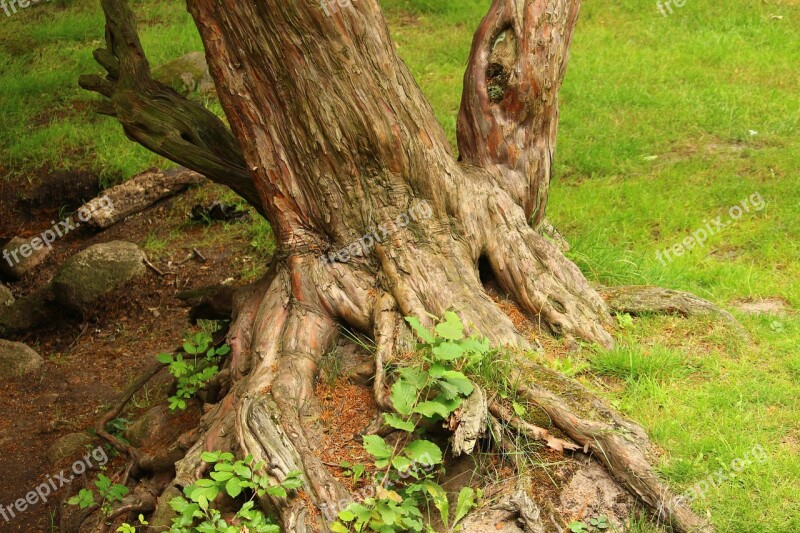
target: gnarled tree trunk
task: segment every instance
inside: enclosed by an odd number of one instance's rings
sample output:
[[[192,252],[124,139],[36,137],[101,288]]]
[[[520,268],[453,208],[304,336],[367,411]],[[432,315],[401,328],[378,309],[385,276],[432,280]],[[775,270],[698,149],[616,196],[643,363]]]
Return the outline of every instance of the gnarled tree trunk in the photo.
[[[276,480],[295,468],[304,471],[312,503],[332,507],[347,494],[315,454],[307,424],[319,362],[343,323],[375,338],[377,349],[376,402],[388,408],[381,368],[411,339],[401,317],[439,315],[454,309],[471,330],[488,336],[495,344],[528,348],[527,342],[487,294],[478,271],[479,261],[490,266],[492,276],[525,310],[557,334],[572,336],[608,347],[613,344],[609,309],[574,264],[534,229],[544,220],[558,123],[557,95],[567,64],[569,46],[578,15],[580,0],[495,0],[476,34],[467,69],[458,127],[459,156],[455,155],[424,96],[396,51],[376,0],[360,0],[331,14],[314,1],[188,0],[233,134],[206,111],[152,80],[124,0],[102,0],[107,17],[107,48],[95,53],[110,75],[82,78],[82,84],[109,97],[100,110],[119,118],[131,138],[153,150],[236,190],[268,218],[276,235],[278,250],[266,279],[236,296],[231,331],[230,392],[205,415],[201,435],[177,467],[176,485],[192,483],[202,472],[201,451],[228,448],[267,462]],[[569,436],[596,454],[628,488],[682,531],[703,527],[703,523],[681,504],[663,507],[671,495],[652,472],[645,432],[607,408],[582,387],[527,362],[515,374],[521,393],[542,407]],[[271,501],[287,531],[310,531],[313,521],[302,500]]]

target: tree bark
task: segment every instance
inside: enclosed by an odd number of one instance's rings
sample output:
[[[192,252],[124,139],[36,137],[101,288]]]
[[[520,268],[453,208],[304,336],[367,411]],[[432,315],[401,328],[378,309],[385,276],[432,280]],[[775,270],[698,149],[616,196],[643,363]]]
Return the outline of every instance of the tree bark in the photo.
[[[483,288],[478,263],[489,265],[490,273],[526,312],[556,333],[612,347],[609,308],[573,263],[535,229],[545,215],[558,119],[557,97],[580,4],[579,0],[495,0],[476,35],[468,65],[458,130],[459,158],[453,152],[426,99],[396,51],[376,0],[361,0],[331,14],[314,1],[188,0],[189,9],[200,31],[217,91],[233,135],[205,115],[152,81],[123,0],[102,0],[109,22],[109,46],[97,56],[109,70],[110,81],[83,81],[110,98],[129,135],[173,160],[187,160],[186,153],[201,154],[184,165],[236,188],[266,216],[275,231],[278,250],[263,281],[233,295],[229,393],[204,416],[198,440],[176,467],[176,484],[183,487],[203,474],[202,450],[230,449],[267,463],[276,482],[295,468],[304,471],[310,502],[331,509],[347,494],[314,452],[312,417],[314,384],[322,355],[336,341],[339,323],[366,333],[376,340],[375,402],[389,409],[383,368],[398,352],[414,343],[402,317],[414,315],[430,326],[430,317],[454,309],[471,331],[487,335],[495,345],[525,350],[531,347]],[[671,495],[652,472],[645,433],[576,384],[515,357],[519,364],[512,374],[522,395],[539,404],[572,439],[597,453],[623,484],[655,510]],[[261,503],[276,510],[286,531],[308,531],[319,526],[300,498],[272,499]],[[137,117],[159,122],[159,136],[147,135],[119,106],[152,98],[169,100],[154,113],[149,103],[137,106]],[[664,514],[681,531],[703,523],[681,503]],[[192,133],[180,143],[189,116],[203,116],[214,138]]]

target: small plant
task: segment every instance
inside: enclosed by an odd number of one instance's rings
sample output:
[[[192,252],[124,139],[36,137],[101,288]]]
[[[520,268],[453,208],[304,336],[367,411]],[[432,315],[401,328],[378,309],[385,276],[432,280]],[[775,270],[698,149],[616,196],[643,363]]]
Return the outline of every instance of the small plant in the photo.
[[[117,528],[115,532],[122,533],[135,533],[139,527],[143,528],[148,526],[149,522],[145,520],[143,515],[139,513],[138,520],[138,526],[133,526],[127,523],[124,523]]]
[[[605,515],[598,516],[600,517],[590,519],[589,524],[594,528],[598,530],[606,530],[610,528],[610,525]]]
[[[369,435],[364,438],[364,448],[374,459],[374,466],[380,473],[375,477],[378,484],[375,496],[350,505],[338,515],[339,520],[330,527],[336,533],[371,531],[423,532],[423,517],[421,509],[431,503],[437,509],[447,530],[453,532],[460,530],[460,523],[476,505],[482,494],[467,486],[461,490],[452,517],[446,492],[435,480],[437,469],[441,471],[443,452],[434,442],[422,439],[413,440],[404,446],[390,446],[381,436]],[[475,387],[462,371],[467,367],[485,358],[490,350],[488,341],[474,337],[466,338],[459,317],[449,311],[432,332],[423,327],[418,319],[413,317],[406,320],[423,343],[417,346],[422,359],[421,365],[401,367],[394,372],[396,379],[391,389],[390,397],[396,412],[383,414],[386,425],[413,435],[420,426],[448,419],[472,393]]]
[[[344,475],[350,477],[351,475],[353,484],[357,484],[360,479],[364,476],[365,470],[365,466],[359,463],[352,465],[348,462],[344,462],[340,463]]]
[[[192,398],[196,393],[204,388],[207,384],[219,371],[218,360],[230,352],[230,347],[226,345],[216,348],[212,347],[213,338],[207,333],[201,332],[194,335],[183,344],[183,349],[189,358],[184,358],[183,354],[162,353],[157,356],[158,361],[169,366],[169,372],[177,379],[177,390],[175,395],[169,398],[169,406],[172,411],[186,409],[186,400]]]
[[[289,491],[299,489],[302,485],[301,471],[290,472],[280,485],[273,485],[268,476],[257,474],[264,467],[264,463],[255,463],[250,455],[243,460],[236,461],[231,453],[206,452],[201,455],[204,462],[214,464],[214,470],[209,474],[210,478],[201,479],[184,489],[185,497],[175,497],[170,502],[170,506],[178,513],[179,517],[174,518],[170,533],[187,533],[198,531],[205,533],[237,533],[241,531],[248,531],[254,533],[279,533],[280,529],[276,523],[255,507],[256,499],[268,495],[280,498],[288,497]],[[220,511],[211,506],[220,494],[225,494],[234,499],[242,499],[246,500],[236,514],[234,527],[223,518]]]
[[[568,525],[570,533],[588,533],[589,530],[587,525],[583,522],[577,521],[573,521]]]
[[[550,362],[551,368],[567,376],[572,377],[582,373],[590,368],[590,364],[583,360],[578,358],[574,358],[571,356],[566,356],[568,357],[555,359]]]
[[[600,531],[604,531],[610,529],[611,527],[606,516],[602,514],[601,516],[590,519],[588,524],[581,521],[573,521],[568,526],[570,533],[586,533]]]
[[[130,420],[121,417],[117,417],[108,422],[105,426],[105,430],[110,434],[124,443],[129,444],[127,440],[123,436],[128,427],[131,423]]]
[[[122,501],[129,491],[126,486],[119,484],[115,484],[106,476],[101,473],[95,483],[98,493],[101,499],[100,507],[102,512],[107,516],[113,512],[113,503]],[[78,494],[74,496],[66,502],[70,505],[76,505],[83,510],[95,504],[95,495],[93,491],[89,489],[81,489]]]
[[[632,329],[634,325],[634,321],[632,316],[626,312],[622,314],[617,314],[616,319],[619,327],[624,330],[628,330]]]

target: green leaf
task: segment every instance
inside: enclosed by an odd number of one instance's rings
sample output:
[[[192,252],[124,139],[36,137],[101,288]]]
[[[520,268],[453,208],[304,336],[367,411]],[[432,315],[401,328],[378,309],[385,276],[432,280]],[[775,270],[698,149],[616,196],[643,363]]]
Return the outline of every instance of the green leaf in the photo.
[[[411,327],[418,337],[425,343],[430,345],[434,344],[436,340],[429,330],[425,328],[417,317],[406,317],[405,320]]]
[[[240,477],[249,479],[252,475],[251,469],[242,462],[237,462],[234,466],[234,472]]]
[[[162,363],[163,364],[168,364],[172,363],[174,359],[172,354],[168,353],[160,353],[162,354],[158,354],[156,358],[158,362]]]
[[[69,499],[67,502],[70,505],[78,505],[82,510],[85,509],[94,503],[94,495],[92,491],[87,489],[81,489],[78,494]]]
[[[527,408],[520,404],[516,402],[513,402],[512,406],[514,411],[516,415],[521,417],[525,415],[527,412]]]
[[[397,372],[402,380],[411,384],[418,390],[422,390],[427,384],[429,376],[429,373],[417,367],[409,366],[411,367],[402,367],[397,370]]]
[[[426,440],[418,440],[409,444],[404,450],[404,454],[412,460],[419,464],[430,465],[440,464],[442,461],[442,450],[435,444]]]
[[[450,342],[443,342],[432,349],[433,354],[438,360],[445,361],[451,361],[460,358],[464,353],[464,349],[458,344]]]
[[[345,509],[338,514],[338,518],[344,522],[352,522],[356,517],[354,513]]]
[[[100,494],[103,494],[107,492],[111,485],[111,481],[108,477],[103,474],[98,474],[98,478],[95,482],[95,486],[99,489]]]
[[[456,524],[462,520],[476,505],[475,492],[471,487],[463,487],[459,494],[456,509],[456,514],[454,520],[454,524]]]
[[[276,485],[267,489],[267,493],[273,496],[280,498],[287,498],[287,492],[284,487],[280,485]]]
[[[432,497],[435,507],[439,510],[442,520],[446,527],[448,526],[449,518],[449,504],[445,490],[439,485],[431,481],[423,481],[423,487],[428,493]]]
[[[237,498],[242,492],[242,485],[240,480],[236,477],[231,477],[225,486],[225,489],[228,495],[232,498]]]
[[[345,526],[343,525],[339,522],[335,522],[329,526],[332,533],[348,533],[349,529]]]
[[[393,452],[393,448],[388,445],[382,437],[375,435],[369,435],[364,437],[364,447],[367,452],[368,453],[377,459],[386,459],[390,458]]]
[[[224,471],[216,471],[210,473],[210,477],[215,480],[219,482],[223,482],[228,480],[233,477],[233,473]]]
[[[461,372],[453,371],[448,370],[444,372],[442,377],[446,382],[455,387],[462,396],[467,397],[474,391],[474,386],[470,380]]]
[[[448,340],[456,341],[464,339],[463,325],[458,315],[451,311],[445,313],[444,319],[445,320],[437,325],[435,329],[437,334],[441,337]]]
[[[215,463],[220,460],[219,459],[219,452],[203,452],[201,455],[202,462],[203,461],[207,463]]]
[[[417,399],[418,389],[412,384],[401,379],[393,384],[390,397],[392,404],[399,413],[406,416],[411,414],[413,406]]]
[[[377,507],[377,510],[382,520],[385,524],[390,526],[394,525],[397,515],[393,509],[385,502],[380,502]],[[392,528],[391,531],[395,531]]]
[[[219,356],[224,356],[228,354],[231,350],[230,346],[226,345],[222,346],[216,350],[216,355]]]
[[[185,342],[184,341],[183,346],[184,351],[188,354],[192,354],[193,355],[198,353],[197,351],[197,347],[191,343],[189,342]]]
[[[413,462],[407,458],[400,456],[396,456],[392,461],[392,466],[399,472],[403,473],[413,466]]]
[[[434,401],[426,401],[418,404],[414,409],[415,413],[421,414],[427,418],[432,418],[437,415],[443,418],[447,418],[450,414],[450,412],[444,404]]]
[[[490,343],[487,338],[480,339],[474,336],[463,340],[459,343],[464,349],[473,354],[480,356],[487,354],[491,349]]]
[[[113,484],[109,489],[107,495],[107,499],[110,501],[120,501],[129,493],[129,489],[125,486],[120,484]]]
[[[404,419],[393,413],[384,413],[383,415],[385,423],[393,428],[412,433],[415,429],[415,425],[412,421]]]
[[[288,473],[286,479],[280,484],[285,488],[290,490],[294,490],[300,488],[303,484],[302,472],[296,470]]]

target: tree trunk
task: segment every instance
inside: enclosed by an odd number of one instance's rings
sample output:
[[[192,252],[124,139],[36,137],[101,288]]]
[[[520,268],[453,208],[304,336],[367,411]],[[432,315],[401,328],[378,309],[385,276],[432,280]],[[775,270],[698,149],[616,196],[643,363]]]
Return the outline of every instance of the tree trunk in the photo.
[[[160,137],[146,137],[165,155],[238,190],[264,214],[274,229],[279,249],[264,280],[234,297],[231,332],[230,393],[204,416],[202,434],[177,467],[176,485],[184,486],[202,475],[201,451],[228,448],[267,462],[276,480],[295,468],[304,471],[312,504],[331,507],[347,495],[314,452],[309,419],[319,361],[344,324],[372,336],[377,344],[376,402],[389,408],[381,369],[411,338],[402,316],[430,317],[454,309],[471,330],[487,336],[496,344],[528,349],[528,343],[485,291],[477,266],[482,262],[490,267],[492,276],[530,315],[559,335],[574,336],[609,348],[613,343],[609,309],[573,263],[535,230],[545,216],[558,120],[557,94],[566,68],[569,46],[579,11],[580,0],[495,0],[476,34],[467,70],[457,133],[460,156],[455,155],[423,94],[397,54],[376,0],[360,0],[331,14],[315,1],[188,0],[188,5],[205,45],[208,63],[238,148],[206,142],[166,108],[140,117],[125,130],[141,143],[142,121],[157,121],[165,138],[185,141],[166,145]],[[569,436],[598,455],[630,490],[684,531],[702,524],[684,505],[662,506],[671,495],[652,472],[645,432],[605,407],[585,389],[527,362],[515,372],[521,394],[538,403]],[[136,64],[128,76],[109,71],[112,88],[103,80],[83,81],[91,89],[101,88],[117,108],[141,100],[143,92],[174,95],[151,82],[139,41],[127,27],[126,7],[122,0],[102,0],[109,21],[106,52],[95,53],[106,65]],[[308,531],[315,525],[302,500],[267,502],[278,511],[286,531]],[[249,171],[249,185],[237,170],[234,180],[220,172],[220,160]],[[218,139],[230,135],[206,116]],[[181,103],[181,117],[204,113]]]

